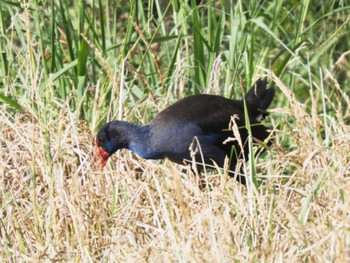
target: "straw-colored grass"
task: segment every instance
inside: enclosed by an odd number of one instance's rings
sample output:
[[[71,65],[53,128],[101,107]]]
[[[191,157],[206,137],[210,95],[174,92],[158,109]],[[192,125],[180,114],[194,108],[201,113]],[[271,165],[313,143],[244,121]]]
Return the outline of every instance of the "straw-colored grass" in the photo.
[[[1,259],[19,261],[44,261],[48,260],[142,262],[186,261],[207,262],[254,261],[274,261],[345,262],[350,260],[349,204],[350,182],[349,172],[350,162],[350,127],[344,122],[341,108],[331,108],[337,113],[337,117],[326,115],[310,115],[281,81],[274,77],[277,86],[287,97],[291,106],[280,109],[273,109],[270,120],[279,115],[284,117],[288,131],[275,130],[275,144],[271,150],[258,159],[258,178],[266,178],[265,182],[259,189],[242,186],[228,177],[215,172],[208,175],[210,190],[200,191],[196,178],[187,169],[169,162],[144,161],[127,151],[120,152],[103,171],[94,170],[92,165],[93,145],[93,134],[84,123],[76,121],[66,104],[60,104],[59,121],[46,124],[33,112],[19,113],[13,116],[3,111],[1,115],[1,184]],[[287,135],[293,143],[291,150],[282,149],[279,144]],[[317,89],[313,95],[322,96],[321,90]],[[324,136],[320,135],[320,126],[324,131]]]
[[[197,6],[195,1],[23,1],[19,3],[0,0],[0,262],[250,262],[350,262],[350,155],[349,42],[350,5],[345,1],[231,1],[203,1]],[[273,130],[273,145],[263,154],[254,147],[254,157],[241,164],[246,175],[262,182],[258,189],[251,182],[246,188],[227,176],[227,171],[215,170],[206,174],[207,188],[200,190],[198,177],[193,175],[190,168],[165,161],[143,160],[125,149],[114,155],[103,170],[93,168],[94,138],[99,127],[108,120],[117,119],[146,123],[158,112],[177,100],[191,94],[206,92],[239,99],[260,73],[275,82],[276,95],[265,123]]]

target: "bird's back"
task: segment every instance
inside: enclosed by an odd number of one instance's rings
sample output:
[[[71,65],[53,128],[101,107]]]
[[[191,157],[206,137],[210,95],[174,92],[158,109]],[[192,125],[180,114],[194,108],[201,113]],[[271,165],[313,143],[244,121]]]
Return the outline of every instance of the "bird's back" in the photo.
[[[237,101],[214,95],[209,95],[203,94],[201,95],[196,95],[187,97],[170,106],[158,114],[152,122],[152,124],[159,126],[174,125],[184,125],[191,123],[209,132],[212,132],[228,128],[229,121],[232,115],[241,115],[244,113],[244,109],[242,101]]]

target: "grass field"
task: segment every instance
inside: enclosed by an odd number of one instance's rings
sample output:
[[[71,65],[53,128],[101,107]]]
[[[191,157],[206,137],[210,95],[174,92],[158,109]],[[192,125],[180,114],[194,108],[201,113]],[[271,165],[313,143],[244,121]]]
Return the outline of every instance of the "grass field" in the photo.
[[[92,261],[113,262],[350,262],[350,33],[350,1],[208,1],[67,1],[61,0],[39,1],[0,1],[0,262],[7,262]],[[209,187],[202,192],[198,186],[198,178],[192,175],[190,169],[167,161],[146,161],[127,151],[118,152],[101,171],[93,166],[94,137],[99,127],[108,120],[120,119],[146,124],[157,112],[183,97],[199,93],[211,93],[239,99],[258,77],[268,77],[275,83],[276,93],[266,123],[274,132],[274,143],[269,151],[261,154],[255,149],[248,160],[241,162],[245,174],[262,182],[259,187],[249,184],[245,187],[228,177],[226,170],[216,170],[205,175]]]

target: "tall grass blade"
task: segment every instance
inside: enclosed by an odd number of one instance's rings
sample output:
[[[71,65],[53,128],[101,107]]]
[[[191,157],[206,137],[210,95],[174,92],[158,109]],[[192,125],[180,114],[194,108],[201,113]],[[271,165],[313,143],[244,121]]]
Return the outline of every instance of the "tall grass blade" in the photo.
[[[206,85],[206,74],[204,70],[205,68],[205,63],[204,52],[203,39],[204,39],[201,35],[201,26],[199,13],[197,5],[195,0],[191,0],[192,13],[193,33],[193,53],[194,75],[194,79],[196,84],[202,86],[200,87],[205,87]]]
[[[9,98],[9,97],[4,95],[4,94],[0,92],[0,100],[1,100],[13,108],[19,111],[22,109],[20,105],[16,99]]]

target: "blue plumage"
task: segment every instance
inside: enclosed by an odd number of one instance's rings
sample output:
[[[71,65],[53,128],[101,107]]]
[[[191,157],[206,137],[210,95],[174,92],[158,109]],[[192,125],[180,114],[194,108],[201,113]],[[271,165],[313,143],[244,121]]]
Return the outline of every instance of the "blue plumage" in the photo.
[[[220,96],[210,95],[196,95],[185,98],[170,106],[161,112],[147,125],[140,125],[123,121],[111,121],[101,128],[97,135],[97,143],[100,155],[105,163],[109,156],[120,149],[126,148],[146,159],[160,159],[167,158],[179,164],[187,163],[192,159],[190,153],[190,145],[201,149],[202,155],[198,152],[195,156],[195,160],[199,163],[199,168],[203,168],[201,164],[212,166],[214,161],[218,166],[223,167],[226,156],[231,156],[230,175],[234,175],[234,170],[238,159],[247,156],[248,149],[246,144],[242,153],[237,141],[233,140],[227,143],[222,143],[229,137],[233,137],[233,132],[229,128],[231,117],[235,115],[241,139],[244,144],[249,136],[246,127],[243,100],[231,100]],[[267,128],[261,124],[261,120],[267,115],[266,111],[274,96],[274,88],[267,88],[266,80],[258,80],[246,94],[245,100],[252,132],[252,136],[260,141],[266,140],[269,136]],[[245,183],[245,178],[238,177],[241,182]]]

